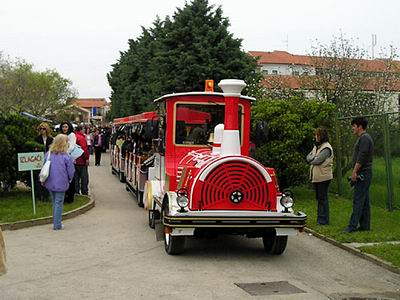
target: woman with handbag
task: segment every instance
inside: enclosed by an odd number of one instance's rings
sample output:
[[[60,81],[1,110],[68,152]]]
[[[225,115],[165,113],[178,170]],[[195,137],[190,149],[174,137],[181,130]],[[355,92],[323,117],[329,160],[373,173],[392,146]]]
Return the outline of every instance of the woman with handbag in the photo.
[[[61,133],[67,135],[69,147],[68,148],[67,153],[70,154],[73,152],[76,146],[76,138],[73,127],[71,123],[67,121],[65,121],[60,124],[60,127]],[[74,179],[70,184],[69,188],[68,189],[65,194],[65,203],[72,203],[74,200],[75,188],[75,184]]]
[[[53,203],[53,230],[59,230],[63,228],[61,221],[62,217],[63,206],[65,193],[68,189],[70,184],[74,177],[75,168],[72,159],[68,154],[68,140],[67,136],[63,134],[56,135],[56,137],[50,147],[49,151],[46,155],[46,161],[51,160],[48,176],[44,183],[44,185],[49,192]]]
[[[329,210],[328,191],[329,185],[333,177],[332,169],[334,156],[333,149],[329,142],[328,131],[324,128],[317,128],[315,132],[315,144],[313,148],[306,158],[310,165],[310,178],[315,188],[318,206],[317,213],[317,224],[322,225],[329,225]]]

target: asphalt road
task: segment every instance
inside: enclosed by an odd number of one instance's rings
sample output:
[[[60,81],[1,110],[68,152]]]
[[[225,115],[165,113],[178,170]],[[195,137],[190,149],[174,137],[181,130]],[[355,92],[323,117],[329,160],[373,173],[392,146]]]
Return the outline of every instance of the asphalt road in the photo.
[[[8,258],[8,273],[0,278],[0,300],[17,299],[351,299],[356,297],[374,299],[400,299],[400,276],[344,251],[305,233],[289,238],[288,248],[282,256],[270,256],[264,253],[261,240],[238,237],[227,237],[211,240],[189,240],[184,255],[171,257],[165,253],[162,242],[156,241],[154,231],[147,226],[147,213],[137,206],[135,199],[111,173],[107,154],[103,154],[102,165],[98,167],[90,166],[90,187],[96,201],[96,207],[83,215],[66,221],[64,230],[55,232],[47,225],[12,231],[4,232]],[[253,296],[236,285],[242,283],[255,283],[255,289],[265,295]],[[266,296],[272,282],[286,282],[298,289],[293,293],[285,287],[274,286]]]

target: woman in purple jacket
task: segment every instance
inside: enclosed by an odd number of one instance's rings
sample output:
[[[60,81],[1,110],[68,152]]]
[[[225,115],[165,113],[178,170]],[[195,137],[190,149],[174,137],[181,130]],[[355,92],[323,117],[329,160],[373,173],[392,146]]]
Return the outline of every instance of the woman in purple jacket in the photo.
[[[63,134],[58,134],[49,148],[51,153],[50,158],[51,162],[49,175],[44,184],[50,194],[53,205],[53,230],[59,230],[63,228],[61,221],[62,217],[63,206],[65,193],[68,189],[70,183],[74,177],[75,167],[74,169],[74,164],[71,158],[67,153],[69,145],[68,144],[68,137]],[[45,157],[48,158],[48,152]]]

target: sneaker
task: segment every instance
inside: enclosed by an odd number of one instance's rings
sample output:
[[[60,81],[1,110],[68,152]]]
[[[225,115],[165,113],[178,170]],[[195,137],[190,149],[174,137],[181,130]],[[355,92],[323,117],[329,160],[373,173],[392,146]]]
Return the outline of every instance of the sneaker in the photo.
[[[347,227],[341,232],[344,233],[350,233],[358,231],[356,230],[358,229],[354,229]]]
[[[61,228],[54,228],[52,229],[56,231],[59,230],[63,230],[64,229],[64,225],[62,223]]]

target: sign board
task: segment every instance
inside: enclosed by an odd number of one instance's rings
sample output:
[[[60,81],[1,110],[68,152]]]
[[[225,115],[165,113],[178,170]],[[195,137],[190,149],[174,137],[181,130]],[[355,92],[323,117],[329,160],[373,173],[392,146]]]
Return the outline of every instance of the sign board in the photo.
[[[28,153],[18,153],[18,169],[19,171],[40,170],[42,167],[44,163],[44,152],[32,152]]]

